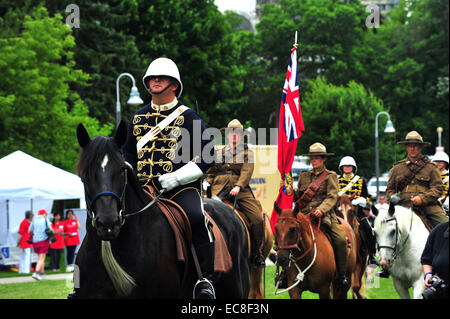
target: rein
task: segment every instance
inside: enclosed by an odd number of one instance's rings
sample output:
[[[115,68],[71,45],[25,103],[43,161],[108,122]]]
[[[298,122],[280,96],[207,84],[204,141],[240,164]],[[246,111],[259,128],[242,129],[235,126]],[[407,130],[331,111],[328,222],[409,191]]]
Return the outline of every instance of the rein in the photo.
[[[315,262],[317,254],[317,246],[316,244],[317,240],[314,234],[313,227],[309,224],[312,240],[313,245],[312,245],[298,257],[293,256],[292,251],[290,254],[290,262],[294,262],[294,266],[296,267],[298,272],[295,282],[289,287],[278,292],[278,287],[280,283],[280,279],[276,283],[275,290],[274,294],[276,295],[281,294],[290,290],[296,286],[302,281],[304,280],[304,277],[308,270],[312,267]],[[299,261],[307,255],[314,247],[314,252],[312,261],[309,264],[304,270],[301,270],[297,263]],[[295,244],[287,245],[283,246],[275,245],[273,250],[277,251],[280,249],[288,249],[290,250],[296,248],[301,254],[301,249],[299,248],[298,243],[301,238],[301,236]],[[279,220],[294,220],[297,225],[301,224],[296,217],[280,217]],[[318,230],[320,227],[321,218],[319,221],[317,228]],[[305,215],[306,216],[310,216],[311,212]]]

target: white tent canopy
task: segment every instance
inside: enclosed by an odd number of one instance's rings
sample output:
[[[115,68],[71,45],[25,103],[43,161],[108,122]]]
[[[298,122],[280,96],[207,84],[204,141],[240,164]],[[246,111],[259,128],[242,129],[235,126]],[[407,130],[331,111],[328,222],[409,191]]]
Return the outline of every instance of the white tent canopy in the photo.
[[[35,215],[39,209],[43,209],[50,210],[54,200],[73,199],[81,199],[80,204],[84,206],[84,189],[80,178],[76,175],[65,171],[33,157],[21,151],[16,151],[0,159],[0,243],[6,243],[8,234],[15,232],[23,218],[25,210],[32,210]]]

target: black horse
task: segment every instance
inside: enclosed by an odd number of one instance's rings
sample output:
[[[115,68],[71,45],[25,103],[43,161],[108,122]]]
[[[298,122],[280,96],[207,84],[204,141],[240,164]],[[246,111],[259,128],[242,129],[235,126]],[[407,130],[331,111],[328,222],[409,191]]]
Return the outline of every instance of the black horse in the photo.
[[[77,256],[75,278],[78,277],[79,287],[74,290],[73,298],[193,298],[192,292],[197,279],[192,255],[188,255],[184,263],[177,261],[176,244],[173,232],[166,218],[156,204],[142,210],[150,202],[143,191],[131,166],[124,161],[118,149],[126,142],[127,133],[126,124],[121,122],[113,138],[98,136],[91,139],[81,123],[77,129],[77,137],[82,150],[78,160],[77,171],[84,184],[88,216],[86,224],[86,234]],[[249,289],[248,248],[245,230],[242,224],[228,206],[213,200],[207,200],[204,207],[217,224],[223,234],[232,258],[232,270],[227,273],[215,273],[214,282],[217,298],[247,298]]]

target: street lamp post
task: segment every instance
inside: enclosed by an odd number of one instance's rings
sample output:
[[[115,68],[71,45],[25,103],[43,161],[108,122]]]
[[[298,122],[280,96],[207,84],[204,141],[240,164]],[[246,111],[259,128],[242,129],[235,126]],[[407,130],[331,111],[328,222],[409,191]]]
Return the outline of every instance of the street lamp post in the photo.
[[[383,111],[376,114],[375,123],[375,156],[376,178],[376,200],[378,200],[379,196],[379,176],[380,174],[379,169],[380,171],[379,164],[379,151],[378,130],[378,120],[379,116],[383,114],[387,116],[388,117],[388,121],[386,125],[386,127],[384,131],[386,133],[394,133],[395,129],[390,119],[390,117],[388,113]]]
[[[438,147],[442,147],[442,136],[443,128],[441,127],[437,127],[436,132],[437,130],[438,136]]]
[[[144,103],[142,99],[141,99],[137,88],[135,84],[135,80],[133,76],[129,73],[122,73],[117,77],[116,82],[116,129],[120,123],[121,119],[121,109],[119,89],[119,83],[120,79],[124,76],[128,76],[132,81],[132,87],[130,92],[130,96],[127,102],[127,104],[134,105],[134,106],[139,105]]]

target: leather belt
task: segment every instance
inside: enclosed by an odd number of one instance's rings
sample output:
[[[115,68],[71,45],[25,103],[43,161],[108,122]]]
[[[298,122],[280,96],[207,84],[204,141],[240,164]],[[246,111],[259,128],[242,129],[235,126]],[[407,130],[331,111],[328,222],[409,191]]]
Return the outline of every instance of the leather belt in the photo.
[[[215,174],[217,175],[239,175],[239,174],[231,170],[226,170],[228,171],[222,171]]]

